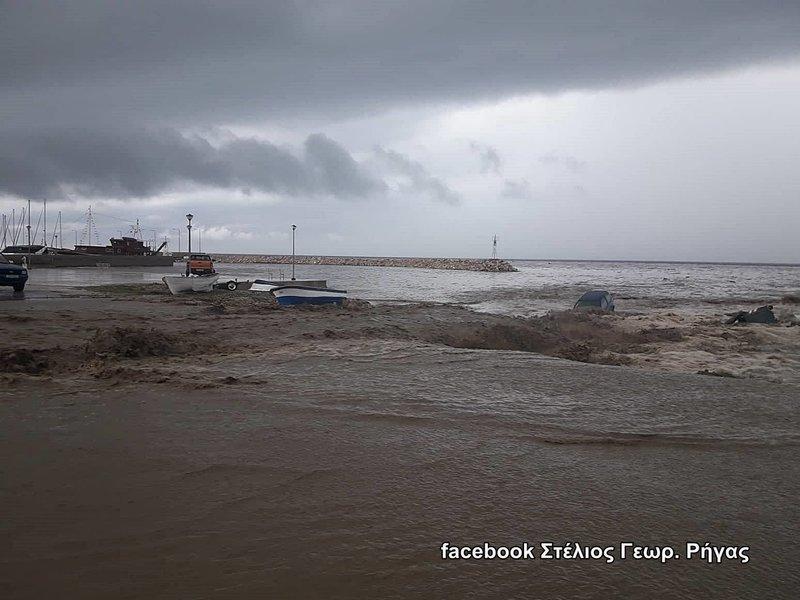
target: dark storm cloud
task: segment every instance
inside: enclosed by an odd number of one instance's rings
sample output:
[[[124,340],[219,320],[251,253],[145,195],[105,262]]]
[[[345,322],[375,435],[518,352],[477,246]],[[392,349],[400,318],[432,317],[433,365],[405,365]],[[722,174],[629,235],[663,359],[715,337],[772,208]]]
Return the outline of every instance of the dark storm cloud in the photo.
[[[64,2],[3,2],[0,28],[0,120],[20,124],[72,122],[77,120],[166,122],[178,126],[312,114],[357,113],[400,105],[504,97],[514,93],[551,92],[577,88],[599,88],[796,57],[800,48],[800,2],[783,0],[697,0],[503,1],[407,0],[403,2],[300,2],[165,0],[114,2],[88,1]]]
[[[121,198],[153,196],[178,186],[192,185],[274,192],[293,196],[325,194],[343,198],[365,196],[385,189],[383,182],[373,177],[342,147],[324,135],[314,134],[306,139],[302,152],[298,154],[263,140],[234,138],[215,146],[203,137],[184,135],[172,129],[148,130],[129,130],[111,129],[99,131],[73,129],[45,132],[4,132],[0,149],[0,192],[23,197],[60,196],[63,186],[69,186],[82,196],[107,196]]]
[[[400,175],[405,181],[399,188],[405,193],[412,195],[427,195],[436,201],[454,205],[461,203],[461,197],[442,180],[430,174],[426,168],[420,163],[411,159],[407,156],[398,152],[378,147],[375,151],[376,157],[393,172]]]
[[[377,190],[386,189],[382,182],[378,182],[365,172],[346,150],[332,140],[321,134],[315,134],[308,137],[305,143],[306,163],[310,169],[319,188],[337,196],[364,196]]]

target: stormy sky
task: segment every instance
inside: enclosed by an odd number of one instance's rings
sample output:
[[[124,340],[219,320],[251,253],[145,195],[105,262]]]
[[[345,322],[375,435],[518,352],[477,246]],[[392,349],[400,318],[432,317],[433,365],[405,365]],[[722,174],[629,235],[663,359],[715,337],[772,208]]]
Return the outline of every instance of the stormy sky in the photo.
[[[34,225],[46,197],[50,222],[61,209],[65,243],[82,234],[85,209],[92,205],[101,237],[121,234],[138,218],[148,237],[168,237],[174,250],[185,212],[194,212],[208,251],[284,252],[289,250],[289,224],[298,223],[299,252],[312,254],[483,256],[491,253],[491,236],[497,234],[505,257],[800,262],[797,228],[800,223],[800,3],[784,1],[606,1],[266,2],[158,1],[0,2],[0,213],[17,214],[32,199]]]

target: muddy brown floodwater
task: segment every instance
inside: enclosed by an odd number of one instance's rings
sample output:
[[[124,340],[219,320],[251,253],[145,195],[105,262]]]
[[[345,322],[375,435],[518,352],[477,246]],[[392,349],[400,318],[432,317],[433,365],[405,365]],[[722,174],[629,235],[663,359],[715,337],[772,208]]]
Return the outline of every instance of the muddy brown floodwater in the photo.
[[[459,307],[415,304],[296,310],[276,308],[269,298],[221,293],[197,299],[174,299],[153,286],[111,286],[89,291],[0,303],[0,409],[3,506],[0,593],[5,598],[589,598],[796,598],[797,562],[800,418],[796,355],[798,327],[731,327],[674,317],[567,315],[525,319],[475,313]],[[681,552],[686,542],[749,547],[749,562],[598,560],[442,560],[440,545],[548,543],[672,545]]]

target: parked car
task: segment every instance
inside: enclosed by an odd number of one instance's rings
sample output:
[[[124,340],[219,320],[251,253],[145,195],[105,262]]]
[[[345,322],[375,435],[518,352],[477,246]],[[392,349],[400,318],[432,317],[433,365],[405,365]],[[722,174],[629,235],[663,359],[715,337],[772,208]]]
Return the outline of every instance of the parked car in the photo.
[[[12,263],[0,252],[0,286],[12,286],[15,292],[22,292],[28,279],[28,273],[26,268]]]
[[[213,260],[209,254],[193,253],[188,258],[189,273],[197,275],[206,275],[215,273],[213,262]]]
[[[609,292],[601,290],[594,290],[583,293],[572,309],[598,310],[614,312],[615,306],[613,297]]]

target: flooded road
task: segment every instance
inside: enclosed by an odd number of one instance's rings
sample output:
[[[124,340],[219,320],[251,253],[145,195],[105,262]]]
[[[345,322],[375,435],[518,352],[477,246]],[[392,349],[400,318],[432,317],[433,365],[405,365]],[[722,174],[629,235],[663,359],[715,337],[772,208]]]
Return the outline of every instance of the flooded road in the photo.
[[[143,286],[138,293],[86,297],[76,272],[41,271],[23,297],[0,303],[0,453],[3,457],[0,535],[9,543],[0,560],[0,587],[4,597],[17,599],[370,598],[795,598],[798,585],[796,542],[800,517],[800,386],[796,382],[797,327],[721,328],[716,320],[702,325],[634,314],[593,319],[525,320],[444,306],[387,304],[338,310],[279,310],[251,295],[228,295],[204,300],[170,297],[157,286]],[[622,543],[673,547],[682,557],[665,563],[647,560],[444,560],[443,543],[453,546],[590,545],[619,547]],[[507,308],[523,300],[534,310],[548,298],[563,302],[575,284],[565,280],[562,292],[530,281],[521,293],[497,282],[494,301]],[[467,289],[475,274],[445,274],[433,292],[451,300],[492,292],[490,283]],[[748,561],[688,559],[685,543],[747,549]],[[92,282],[158,279],[159,272],[102,271]],[[543,357],[532,340],[541,342],[541,351],[588,360],[638,361],[638,368]],[[737,371],[696,374],[705,363]],[[665,303],[666,296],[636,297],[626,301]],[[382,282],[367,293],[389,293],[396,289]],[[759,293],[779,293],[765,283]],[[770,380],[780,365],[783,380]]]
[[[11,597],[136,598],[365,598],[657,597],[672,598],[794,597],[798,579],[795,556],[798,517],[800,418],[795,387],[710,378],[652,374],[629,369],[578,364],[519,353],[414,348],[400,344],[347,344],[330,345],[290,357],[283,352],[203,360],[202,372],[236,377],[242,384],[214,389],[171,392],[169,387],[119,386],[89,393],[75,385],[54,396],[32,388],[12,392],[0,406],[4,426],[3,453],[19,457],[5,467],[5,537],[15,541],[2,566],[12,580]],[[546,543],[683,545],[688,541],[749,547],[750,562],[658,561],[442,561],[440,545]]]

